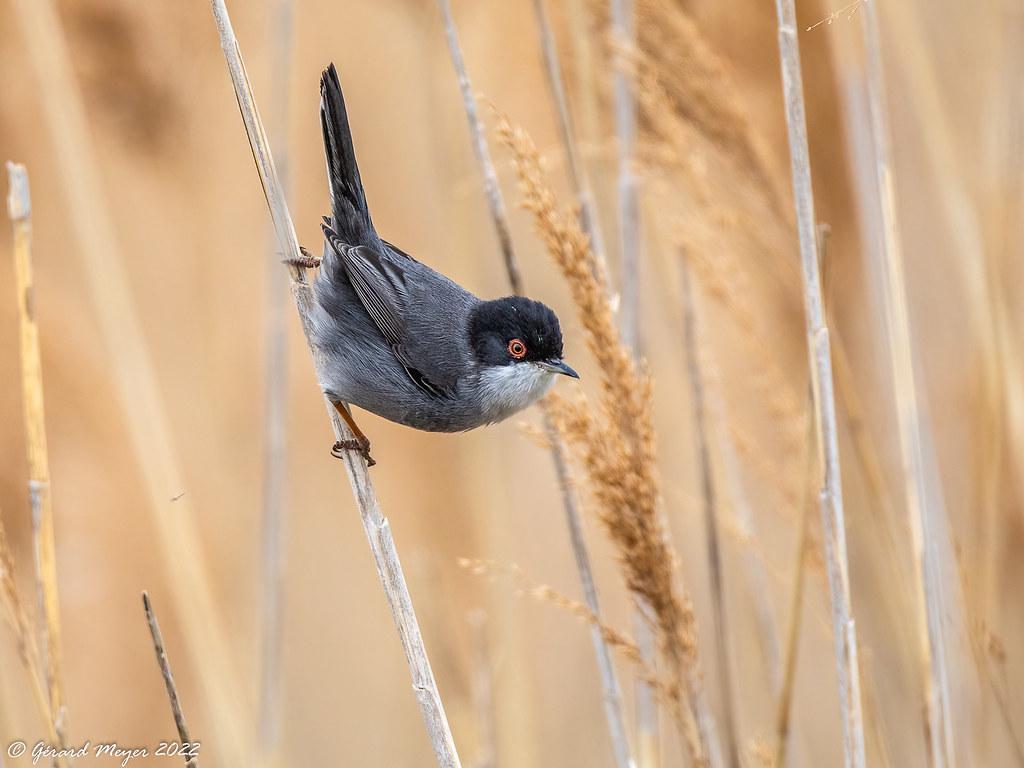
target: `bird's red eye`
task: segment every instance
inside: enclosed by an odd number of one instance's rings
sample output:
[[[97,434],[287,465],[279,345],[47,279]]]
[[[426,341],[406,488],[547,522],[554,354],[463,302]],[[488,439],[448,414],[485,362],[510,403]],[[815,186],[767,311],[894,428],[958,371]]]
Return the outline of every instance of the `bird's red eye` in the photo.
[[[511,340],[508,344],[508,351],[511,356],[516,359],[523,359],[527,353],[527,348],[523,341],[517,338]]]

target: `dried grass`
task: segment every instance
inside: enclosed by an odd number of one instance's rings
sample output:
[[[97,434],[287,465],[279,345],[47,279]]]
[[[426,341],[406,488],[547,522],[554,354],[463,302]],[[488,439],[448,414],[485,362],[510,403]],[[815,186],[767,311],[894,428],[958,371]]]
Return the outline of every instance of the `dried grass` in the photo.
[[[513,127],[505,117],[498,117],[498,139],[511,151],[519,180],[523,207],[533,215],[536,230],[565,278],[585,333],[587,345],[600,370],[600,393],[596,403],[584,397],[572,400],[553,394],[547,397],[556,427],[570,445],[584,471],[601,521],[618,552],[625,584],[635,599],[649,607],[658,632],[660,652],[679,698],[685,693],[689,701],[683,712],[682,732],[693,761],[704,766],[712,755],[714,725],[704,705],[698,658],[696,620],[690,602],[677,586],[674,571],[676,558],[659,511],[654,432],[651,416],[652,383],[649,374],[638,365],[623,342],[606,294],[601,288],[603,275],[573,212],[561,210],[542,172],[539,155],[531,138],[523,130]]]

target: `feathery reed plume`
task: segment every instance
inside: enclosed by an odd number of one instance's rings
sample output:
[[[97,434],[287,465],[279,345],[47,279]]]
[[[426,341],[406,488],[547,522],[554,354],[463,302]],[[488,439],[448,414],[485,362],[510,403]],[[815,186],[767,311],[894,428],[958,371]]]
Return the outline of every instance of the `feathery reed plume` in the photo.
[[[154,648],[157,660],[166,689],[177,732],[183,749],[193,744],[184,716],[175,682],[173,677],[160,628],[147,591],[142,591],[142,598],[144,611]],[[186,768],[198,768],[198,761],[190,748],[187,752],[183,752]]]
[[[799,237],[804,296],[807,342],[812,393],[815,408],[820,481],[820,500],[826,566],[828,570],[841,711],[843,716],[844,756],[847,768],[864,768],[865,752],[856,635],[851,603],[838,442],[828,331],[823,304],[816,242],[814,208],[799,51],[793,0],[776,0],[780,60],[790,152],[794,199]]]
[[[383,515],[369,476],[366,460],[348,451],[342,459],[376,565],[403,647],[421,712],[438,764],[442,768],[460,768],[461,764],[430,664],[388,521]],[[281,249],[295,263],[290,266],[292,294],[309,343],[308,324],[314,299],[303,270],[298,267],[300,252],[292,221],[262,123],[255,102],[224,0],[211,0],[211,7],[238,105]],[[324,401],[336,438],[340,440],[353,437],[330,402]],[[315,348],[309,344],[315,367],[320,367]]]
[[[714,481],[706,419],[705,387],[698,346],[695,300],[686,257],[679,260],[681,270],[684,324],[683,331],[693,422],[693,432],[696,440],[706,542],[707,547],[718,666],[718,682],[724,716],[724,727],[730,765],[740,765],[732,690],[732,663],[719,530],[719,512]]]
[[[941,621],[943,613],[940,573],[933,545],[934,510],[929,508],[921,435],[921,420],[918,406],[903,259],[891,162],[884,76],[875,5],[867,2],[861,10],[862,34],[864,40],[868,103],[881,220],[884,266],[882,270],[885,317],[901,448],[905,500],[910,523],[915,577],[919,661],[924,685],[925,732],[931,765],[938,768],[956,760]]]
[[[43,678],[38,652],[28,616],[17,589],[14,563],[7,537],[5,526],[0,516],[0,602],[3,606],[5,617],[13,632],[19,657],[26,672],[30,679],[32,696],[38,713],[43,722],[51,744],[55,745],[61,743],[54,723],[54,714],[42,682]],[[65,757],[59,757],[54,760],[61,768],[69,765]]]
[[[475,100],[458,39],[448,0],[439,0],[452,61],[457,75],[477,160],[480,165],[492,219],[502,247],[507,276],[511,290],[518,295],[523,293],[522,279],[511,240],[505,205],[482,125],[477,113]],[[575,561],[584,596],[590,611],[600,616],[600,605],[566,457],[564,442],[554,425],[549,406],[542,402],[544,433],[549,445],[560,489]],[[635,768],[622,711],[620,688],[606,641],[598,631],[591,631],[591,637],[603,689],[602,701],[616,762],[619,768]],[[603,262],[595,259],[595,275],[605,287]]]
[[[50,490],[50,479],[46,436],[39,333],[35,312],[31,239],[32,235],[31,206],[28,175],[24,165],[7,162],[9,181],[8,212],[14,227],[14,269],[20,332],[20,351],[23,407],[29,475],[28,481],[34,542],[37,587],[40,597],[40,614],[42,645],[50,707],[55,719],[54,725],[63,745],[65,740],[66,713],[61,671],[60,620],[55,545],[55,529]]]
[[[581,159],[563,78],[556,44],[546,9],[544,0],[532,0],[539,32],[547,79],[555,106],[561,140],[566,157],[570,183],[580,207],[580,220],[581,226],[590,239],[597,260],[604,261],[605,247],[596,205],[585,165]]]
[[[264,365],[264,447],[263,451],[261,629],[259,695],[256,747],[259,764],[270,767],[278,761],[282,726],[282,650],[284,626],[285,544],[287,533],[287,429],[288,351],[286,277],[281,268],[273,231],[269,227],[266,266]],[[293,0],[275,0],[273,7],[272,41],[273,81],[271,114],[275,116],[271,129],[275,138],[275,152],[284,189],[288,191],[288,166],[287,159],[288,113],[293,35]]]
[[[671,0],[634,0],[636,4],[636,38],[634,46],[619,47],[628,59],[641,53],[651,65],[648,71],[654,74],[671,101],[671,110],[682,116],[701,133],[734,155],[752,174],[755,185],[763,188],[776,212],[782,212],[785,198],[765,143],[753,126],[746,110],[735,95],[738,91],[729,73],[726,63],[687,12]],[[599,31],[609,30],[615,25],[607,7],[607,0],[588,0]],[[614,46],[616,42],[613,34],[608,41]]]
[[[221,615],[216,609],[193,511],[187,497],[169,505],[170,489],[180,488],[183,474],[174,443],[173,432],[130,285],[113,215],[106,199],[80,89],[77,84],[64,33],[53,0],[19,0],[13,5],[39,82],[38,90],[56,162],[67,197],[63,209],[68,215],[68,227],[75,232],[74,246],[82,260],[88,291],[110,362],[112,390],[124,417],[147,497],[146,509],[153,519],[155,536],[178,614],[191,616],[203,631],[186,634],[189,659],[195,666],[216,738],[208,745],[220,755],[220,764],[237,764],[247,753],[248,728],[241,722],[242,700],[233,654],[229,653]]]
[[[689,707],[682,707],[684,737],[695,763],[721,765],[713,719],[704,696],[697,653],[696,622],[689,600],[680,594],[674,576],[675,555],[658,508],[658,489],[655,474],[655,443],[650,411],[651,381],[624,345],[607,298],[595,273],[601,270],[575,217],[558,209],[555,198],[543,175],[537,150],[529,136],[501,116],[497,130],[501,142],[511,151],[519,179],[523,206],[534,215],[535,226],[549,252],[564,275],[600,374],[601,396],[596,405],[582,399],[568,400],[555,394],[548,396],[556,426],[573,448],[589,480],[589,488],[598,505],[598,514],[619,553],[625,583],[635,599],[650,606],[658,632],[661,654],[678,696],[687,695]]]

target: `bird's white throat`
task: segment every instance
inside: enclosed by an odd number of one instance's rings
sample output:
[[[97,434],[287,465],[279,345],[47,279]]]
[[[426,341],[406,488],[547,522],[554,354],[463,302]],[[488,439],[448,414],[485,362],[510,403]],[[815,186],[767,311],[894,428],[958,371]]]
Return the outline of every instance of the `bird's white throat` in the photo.
[[[545,395],[553,385],[556,374],[534,363],[530,362],[486,367],[480,372],[479,389],[481,404],[488,415],[490,421],[499,421],[529,406]]]

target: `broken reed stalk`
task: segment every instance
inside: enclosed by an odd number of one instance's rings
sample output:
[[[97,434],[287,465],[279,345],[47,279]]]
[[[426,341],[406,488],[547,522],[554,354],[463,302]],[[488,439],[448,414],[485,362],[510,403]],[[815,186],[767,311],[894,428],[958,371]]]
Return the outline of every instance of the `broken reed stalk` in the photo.
[[[352,452],[346,452],[343,462],[362,522],[406,657],[421,713],[440,768],[459,768],[461,764],[427,654],[388,520],[384,517],[370,479],[365,458]],[[211,0],[211,7],[241,115],[273,222],[279,246],[286,258],[299,260],[301,256],[292,221],[266,136],[258,112],[224,0]],[[302,269],[293,265],[289,267],[293,296],[308,344],[310,340],[308,324],[314,300],[310,286]],[[352,435],[326,397],[325,404],[337,439],[351,439]],[[309,348],[317,371],[320,363],[315,347],[310,343]]]
[[[779,768],[785,768],[791,719],[792,699],[802,620],[807,569],[806,562],[809,542],[811,510],[814,504],[814,497],[806,492],[813,488],[816,475],[816,454],[812,449],[816,436],[815,428],[813,391],[808,391],[807,425],[805,483],[805,496],[800,511],[800,520],[792,586],[790,597],[790,609],[783,666],[783,678],[776,705],[774,763]],[[829,231],[828,224],[819,224],[817,230],[817,256],[823,286],[828,284],[825,271],[827,267],[826,251]]]
[[[497,130],[501,143],[511,151],[519,179],[523,207],[533,214],[535,228],[566,281],[585,333],[588,350],[596,360],[600,386],[600,400],[593,404],[582,394],[572,400],[551,393],[547,398],[558,429],[576,451],[578,461],[586,473],[600,519],[618,552],[624,580],[636,604],[648,606],[658,633],[660,654],[675,691],[673,714],[695,765],[722,765],[713,716],[704,694],[698,658],[696,619],[691,604],[676,582],[674,553],[659,505],[654,433],[651,412],[652,381],[623,342],[608,296],[594,275],[597,265],[576,216],[561,210],[541,168],[539,154],[530,136],[501,117]]]
[[[258,763],[267,766],[277,763],[282,730],[282,652],[284,627],[285,545],[287,534],[287,420],[288,370],[287,295],[273,230],[268,233],[265,300],[264,429],[262,506],[262,598],[259,693],[256,747]],[[275,0],[271,13],[273,18],[271,49],[273,132],[276,138],[275,147],[283,189],[288,190],[287,148],[289,101],[293,32],[293,0]]]
[[[154,648],[157,660],[166,689],[177,732],[182,746],[193,744],[184,716],[176,686],[171,670],[162,635],[147,591],[142,591],[142,598],[144,611]],[[198,768],[198,760],[189,753],[184,757],[187,768]]]
[[[458,79],[476,156],[480,166],[493,223],[502,246],[508,281],[514,294],[523,295],[521,275],[512,244],[506,209],[482,124],[478,116],[471,84],[462,54],[448,0],[438,0],[442,15],[453,64]],[[564,440],[555,426],[548,403],[541,403],[545,433],[550,443],[552,457],[561,494],[572,548],[587,609],[600,618],[600,605],[566,457]],[[591,636],[602,685],[602,700],[616,765],[620,768],[635,768],[622,709],[621,692],[610,651],[600,629],[591,624]],[[604,275],[603,266],[596,271]]]
[[[800,248],[808,352],[812,393],[815,409],[820,478],[820,502],[826,565],[830,590],[840,703],[843,720],[844,760],[847,768],[864,768],[865,748],[855,625],[852,613],[836,417],[828,333],[823,304],[816,244],[813,196],[794,0],[776,0],[781,71],[790,151],[793,189]]]
[[[729,627],[725,599],[724,578],[719,530],[719,513],[714,480],[707,426],[704,377],[701,369],[698,344],[695,298],[686,257],[679,260],[681,270],[684,324],[683,333],[693,416],[693,430],[696,441],[708,558],[716,648],[718,657],[718,681],[724,718],[725,740],[727,745],[729,765],[740,766],[733,698]]]
[[[46,680],[54,727],[64,743],[66,713],[61,671],[60,620],[55,548],[55,529],[50,490],[50,481],[44,412],[44,400],[38,326],[36,321],[31,244],[32,234],[30,188],[27,172],[23,165],[7,162],[9,181],[8,210],[14,229],[14,270],[20,333],[20,353],[23,408],[29,477],[28,485],[35,553],[35,570],[41,610],[39,614],[41,646],[46,672]]]
[[[886,101],[885,82],[875,3],[865,3],[860,13],[864,41],[868,104],[881,218],[884,265],[882,270],[885,317],[900,439],[905,500],[910,524],[915,579],[919,659],[924,687],[925,735],[928,744],[930,765],[937,768],[956,761],[950,710],[941,622],[943,613],[939,570],[932,543],[931,520],[921,441],[921,425],[918,407],[907,294],[892,167]]]
[[[106,197],[85,111],[61,23],[52,0],[18,0],[13,5],[37,78],[39,96],[66,199],[67,228],[75,233],[72,243],[82,261],[87,288],[108,359],[112,393],[125,420],[134,455],[141,472],[147,500],[145,507],[154,524],[154,543],[161,555],[177,614],[191,616],[202,631],[187,633],[188,656],[203,687],[202,694],[216,738],[209,742],[222,764],[235,764],[246,759],[250,734],[242,723],[242,700],[234,655],[228,650],[222,618],[209,587],[213,582],[199,553],[203,550],[188,496],[171,505],[169,498],[181,486],[183,474],[175,448],[171,422],[162,398],[158,375],[149,351],[118,240],[116,224]]]
[[[568,104],[557,46],[551,27],[544,0],[532,0],[538,27],[546,74],[554,104],[571,184],[580,207],[580,225],[589,237],[597,260],[603,263],[605,259],[604,241],[596,206],[586,167],[580,155],[571,112]]]

